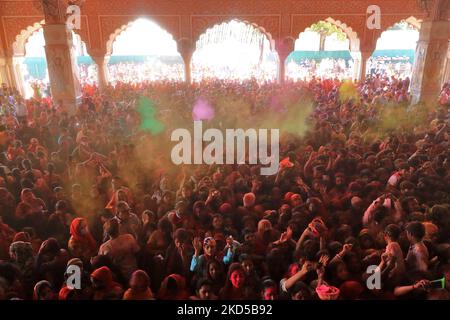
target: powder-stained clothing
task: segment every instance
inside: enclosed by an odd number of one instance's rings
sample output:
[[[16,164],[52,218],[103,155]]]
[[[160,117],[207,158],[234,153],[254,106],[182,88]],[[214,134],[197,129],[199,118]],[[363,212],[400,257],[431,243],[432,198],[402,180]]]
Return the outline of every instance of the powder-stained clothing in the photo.
[[[409,271],[420,271],[424,272],[428,271],[429,255],[427,247],[425,246],[423,242],[419,242],[410,246],[408,253],[406,257],[406,266]]]
[[[123,275],[128,279],[130,278],[132,273],[137,269],[137,265],[136,254],[139,250],[139,246],[135,238],[130,234],[123,234],[114,239],[109,240],[100,246],[99,255],[104,255],[108,256],[112,259],[113,263],[119,267]]]

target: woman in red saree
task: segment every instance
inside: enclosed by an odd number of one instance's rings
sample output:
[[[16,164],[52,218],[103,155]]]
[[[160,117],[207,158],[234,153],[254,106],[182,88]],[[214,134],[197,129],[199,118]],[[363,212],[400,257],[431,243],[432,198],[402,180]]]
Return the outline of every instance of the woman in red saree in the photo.
[[[70,232],[71,236],[68,243],[68,247],[69,251],[73,257],[79,258],[85,261],[89,261],[90,257],[95,256],[97,252],[98,248],[97,244],[93,237],[88,229],[87,223],[84,218],[77,218],[72,221],[70,228]]]

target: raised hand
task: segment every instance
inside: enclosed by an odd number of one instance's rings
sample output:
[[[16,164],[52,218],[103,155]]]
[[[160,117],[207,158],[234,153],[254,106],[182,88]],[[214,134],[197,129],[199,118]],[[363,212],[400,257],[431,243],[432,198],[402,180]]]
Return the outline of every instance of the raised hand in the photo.
[[[196,256],[197,255],[199,255],[200,251],[201,253],[202,247],[202,243],[200,238],[199,237],[195,237],[193,240],[192,244],[194,248]]]

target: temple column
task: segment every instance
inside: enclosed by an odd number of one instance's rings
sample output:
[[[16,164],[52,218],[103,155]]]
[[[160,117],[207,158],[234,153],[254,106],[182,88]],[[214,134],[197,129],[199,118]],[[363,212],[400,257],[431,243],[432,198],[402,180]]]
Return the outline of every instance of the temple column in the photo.
[[[360,73],[359,80],[363,82],[364,81],[365,81],[367,73],[367,64],[369,59],[372,55],[373,54],[373,50],[371,51],[362,51],[361,54],[361,60]]]
[[[360,51],[350,51],[351,56],[353,60],[353,72],[352,79],[358,81],[360,80],[361,64],[362,59]]]
[[[185,59],[183,58],[184,63],[185,77],[185,81],[188,85],[189,84],[192,82],[191,75],[191,59]]]
[[[0,77],[2,83],[6,83],[9,87],[13,87],[17,89],[21,95],[25,96],[25,90],[24,81],[22,73],[22,65],[24,58],[19,56],[17,57],[8,56],[0,58]]]
[[[353,78],[355,80],[360,81],[364,81],[366,77],[367,71],[367,65],[368,59],[372,56],[373,52],[373,49],[372,51],[368,50],[369,51],[356,51],[350,52],[351,55],[354,61]]]
[[[185,82],[189,84],[192,82],[191,73],[191,64],[192,56],[194,52],[194,47],[190,39],[185,38],[178,40],[178,50],[180,53],[182,57],[184,63],[185,77]]]
[[[8,75],[8,73],[6,59],[5,57],[1,57],[0,60],[0,83],[4,83],[8,85],[9,86],[13,86]]]
[[[285,82],[286,78],[286,67],[285,63],[287,58],[292,51],[294,51],[294,40],[290,38],[286,38],[284,39],[276,42],[275,48],[278,54],[279,59],[278,76],[278,82],[282,84]]]
[[[53,0],[42,2],[44,11],[46,24],[43,26],[45,42],[45,49],[49,75],[51,94],[55,104],[66,109],[71,114],[75,114],[77,105],[81,102],[81,87],[76,63],[72,33],[68,28],[65,22],[64,14],[66,11],[66,6],[63,1]]]
[[[446,66],[444,70],[445,70],[442,81],[442,83],[448,83],[450,80],[450,44],[447,51],[447,53]]]
[[[411,84],[412,104],[423,103],[429,105],[435,104],[439,96],[446,69],[446,63],[448,55],[450,28],[450,22],[447,18],[448,9],[446,5],[445,1],[436,1],[431,9],[427,11],[427,16],[422,23],[415,53],[415,61],[412,74]]]
[[[97,78],[98,76],[97,82],[98,88],[102,91],[107,87],[109,83],[108,76],[108,69],[107,65],[109,61],[110,57],[111,56],[100,55],[92,56],[91,54],[91,58],[93,59],[97,66]]]
[[[280,54],[279,52],[279,59],[278,78],[278,82],[282,84],[285,82],[286,78],[286,67],[285,63],[288,56],[288,54]]]

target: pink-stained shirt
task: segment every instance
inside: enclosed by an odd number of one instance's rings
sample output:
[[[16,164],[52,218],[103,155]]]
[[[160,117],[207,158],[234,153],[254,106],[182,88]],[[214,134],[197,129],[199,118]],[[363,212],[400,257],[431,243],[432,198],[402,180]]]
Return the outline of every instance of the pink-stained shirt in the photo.
[[[429,255],[428,250],[422,241],[410,246],[405,262],[408,270],[413,271],[421,271],[425,272],[428,271]]]

